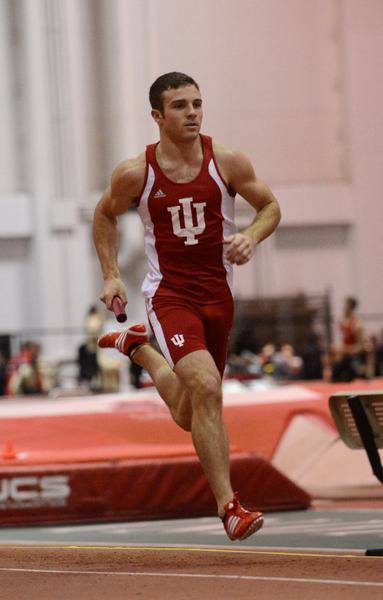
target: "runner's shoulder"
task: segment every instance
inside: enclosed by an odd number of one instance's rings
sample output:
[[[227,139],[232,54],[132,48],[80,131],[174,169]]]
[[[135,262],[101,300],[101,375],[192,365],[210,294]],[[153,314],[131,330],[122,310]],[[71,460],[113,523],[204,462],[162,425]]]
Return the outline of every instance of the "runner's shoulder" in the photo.
[[[215,140],[213,140],[213,148],[214,154],[217,161],[221,162],[227,166],[236,166],[241,163],[249,161],[248,157],[242,152],[237,149],[234,149]]]
[[[111,180],[111,184],[113,195],[118,195],[121,193],[128,194],[132,197],[137,197],[140,193],[144,184],[146,169],[146,162],[145,151],[136,157],[131,159],[127,159],[123,161],[114,169]]]
[[[236,188],[236,184],[238,177],[242,178],[243,174],[248,173],[252,169],[251,164],[247,156],[238,150],[227,146],[213,140],[213,150],[216,162],[227,185],[234,191]]]
[[[241,151],[213,141],[213,150],[217,162],[228,183],[235,189],[238,182],[238,180],[248,179],[254,177],[254,168],[249,158]]]

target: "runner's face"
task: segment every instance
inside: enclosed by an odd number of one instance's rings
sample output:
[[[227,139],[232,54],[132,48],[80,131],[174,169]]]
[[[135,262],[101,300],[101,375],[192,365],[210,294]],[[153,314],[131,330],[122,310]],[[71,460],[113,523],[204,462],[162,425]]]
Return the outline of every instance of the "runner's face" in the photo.
[[[156,110],[155,118],[161,131],[170,138],[176,140],[190,140],[196,138],[199,134],[201,126],[203,113],[202,108],[202,101],[200,93],[194,85],[187,85],[187,86],[165,91],[162,95],[163,103],[163,114]]]

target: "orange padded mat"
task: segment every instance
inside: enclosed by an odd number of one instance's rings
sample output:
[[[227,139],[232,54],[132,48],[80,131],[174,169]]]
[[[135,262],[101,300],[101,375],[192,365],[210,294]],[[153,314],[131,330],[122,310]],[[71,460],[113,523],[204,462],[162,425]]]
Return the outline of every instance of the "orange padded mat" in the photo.
[[[214,513],[214,503],[194,452],[189,433],[184,432],[173,423],[165,406],[152,389],[144,392],[73,398],[3,400],[0,405],[0,445],[2,449],[0,489],[0,524],[22,521],[37,522],[107,518],[136,518],[172,516],[191,516]],[[231,441],[233,478],[240,489],[250,488],[254,504],[265,509],[306,508],[310,501],[308,495],[276,470],[269,462],[290,420],[297,414],[314,414],[332,426],[327,399],[334,391],[342,389],[380,389],[382,380],[337,385],[297,382],[290,385],[274,387],[259,385],[254,389],[247,389],[234,382],[225,384],[225,416]]]

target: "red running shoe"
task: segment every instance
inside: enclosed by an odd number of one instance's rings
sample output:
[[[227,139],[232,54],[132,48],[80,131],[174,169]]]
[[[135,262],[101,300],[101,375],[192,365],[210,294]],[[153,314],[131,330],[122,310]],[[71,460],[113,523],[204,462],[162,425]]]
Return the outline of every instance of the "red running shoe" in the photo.
[[[249,512],[242,507],[239,501],[238,493],[236,492],[232,501],[228,502],[224,507],[226,515],[222,518],[226,533],[231,540],[238,540],[242,541],[257,531],[262,527],[264,519],[262,512]]]
[[[97,341],[98,346],[101,348],[116,348],[122,353],[126,355],[131,359],[135,351],[143,344],[149,342],[149,337],[145,325],[141,323],[133,326],[122,331],[112,331],[101,335]]]

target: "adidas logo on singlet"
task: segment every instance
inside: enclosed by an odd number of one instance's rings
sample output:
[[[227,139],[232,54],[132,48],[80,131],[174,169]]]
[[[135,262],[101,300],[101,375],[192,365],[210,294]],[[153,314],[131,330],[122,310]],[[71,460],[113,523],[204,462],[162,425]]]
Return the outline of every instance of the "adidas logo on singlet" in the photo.
[[[154,195],[155,198],[162,198],[166,197],[166,194],[160,189],[158,189],[156,193]]]

